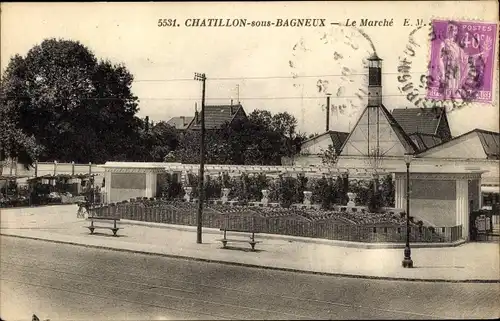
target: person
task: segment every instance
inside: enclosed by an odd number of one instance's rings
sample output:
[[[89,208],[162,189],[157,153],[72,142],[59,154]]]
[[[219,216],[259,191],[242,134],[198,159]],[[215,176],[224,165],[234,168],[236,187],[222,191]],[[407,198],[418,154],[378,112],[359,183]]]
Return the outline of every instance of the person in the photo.
[[[468,54],[459,43],[458,36],[458,26],[452,23],[447,26],[446,34],[446,38],[441,42],[439,50],[440,55],[439,64],[439,71],[438,78],[445,91],[450,90],[450,98],[456,97],[463,85],[465,83],[470,72],[476,73],[474,69],[477,63],[476,58],[480,56],[480,61],[484,60],[487,57],[482,57],[487,51],[487,49],[475,54]],[[478,82],[482,82],[480,78]]]

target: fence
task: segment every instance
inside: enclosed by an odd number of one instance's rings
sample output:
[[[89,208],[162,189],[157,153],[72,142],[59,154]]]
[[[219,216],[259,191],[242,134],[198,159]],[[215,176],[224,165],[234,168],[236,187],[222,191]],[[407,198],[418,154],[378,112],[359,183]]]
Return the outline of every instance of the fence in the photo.
[[[262,217],[253,215],[225,214],[206,208],[203,214],[203,227],[218,228],[227,227],[242,230],[249,230],[253,227],[261,233],[286,235],[304,237],[361,242],[376,242],[399,243],[406,242],[406,226],[386,225],[372,225],[340,224],[335,220],[307,221],[284,217]],[[109,216],[132,220],[182,225],[197,226],[196,210],[190,207],[180,208],[167,203],[156,202],[148,206],[141,202],[129,202],[114,204],[93,206],[91,210],[92,215],[101,216]],[[432,228],[428,227],[410,227],[410,242],[453,242],[462,239],[462,225],[457,226]]]

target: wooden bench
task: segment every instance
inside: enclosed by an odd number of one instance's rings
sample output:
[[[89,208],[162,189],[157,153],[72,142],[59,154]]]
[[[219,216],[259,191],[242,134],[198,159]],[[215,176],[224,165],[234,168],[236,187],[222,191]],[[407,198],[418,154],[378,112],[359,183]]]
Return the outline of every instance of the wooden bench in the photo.
[[[119,218],[107,217],[88,217],[88,220],[90,220],[90,226],[87,227],[90,231],[91,234],[93,234],[95,229],[110,229],[113,233],[114,236],[117,236],[117,231],[122,228],[117,227],[117,221],[121,221],[120,220]],[[98,226],[94,225],[94,222],[105,223],[110,223],[111,221],[113,222],[113,226]]]
[[[221,228],[220,230],[224,232],[224,234],[223,239],[218,240],[221,241],[223,245],[223,248],[226,248],[228,242],[229,243],[234,242],[238,242],[249,243],[251,246],[253,252],[255,250],[255,246],[257,243],[261,243],[261,241],[255,241],[255,233],[259,233],[255,231],[242,230],[236,229],[231,229]],[[228,239],[227,237],[227,233],[228,231],[233,232],[242,232],[251,233],[250,239],[249,240],[239,239]]]

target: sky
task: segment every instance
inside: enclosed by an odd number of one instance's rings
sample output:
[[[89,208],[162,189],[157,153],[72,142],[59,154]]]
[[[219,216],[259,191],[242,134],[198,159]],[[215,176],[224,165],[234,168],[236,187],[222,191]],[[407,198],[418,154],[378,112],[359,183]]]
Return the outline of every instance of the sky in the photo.
[[[48,38],[62,38],[80,41],[95,53],[97,57],[125,64],[134,77],[133,93],[139,97],[140,117],[148,116],[154,121],[167,120],[175,116],[192,116],[196,105],[201,103],[201,83],[193,79],[195,71],[207,75],[206,104],[228,104],[240,101],[247,113],[257,109],[265,109],[275,113],[286,111],[297,117],[299,131],[307,133],[322,133],[325,129],[325,116],[326,92],[331,93],[331,106],[345,105],[342,114],[332,107],[330,129],[344,131],[352,129],[366,103],[366,60],[375,50],[383,62],[383,85],[384,105],[389,109],[415,107],[399,89],[407,83],[398,83],[398,66],[409,43],[409,34],[416,29],[418,19],[428,24],[432,18],[492,22],[498,21],[498,5],[495,1],[449,2],[358,2],[194,3],[1,3],[1,71],[5,70],[11,56],[15,54],[25,55],[30,48]],[[453,136],[459,135],[475,128],[499,131],[499,111],[498,96],[489,104],[473,103],[460,109],[450,111],[448,117]],[[247,19],[247,23],[261,21],[277,22],[277,19],[324,19],[325,26],[303,27],[187,27],[184,22],[203,18],[236,19]],[[423,27],[413,33],[415,45],[411,45],[415,53],[411,60],[411,79],[418,91],[418,97],[425,97],[425,90],[418,87],[420,76],[426,73],[430,52],[429,28]],[[362,19],[393,21],[392,26],[359,26]],[[179,27],[158,27],[158,19],[175,19]],[[495,87],[498,92],[498,51],[496,51]],[[353,21],[357,22],[357,27],[347,26]],[[405,18],[412,25],[404,26]]]

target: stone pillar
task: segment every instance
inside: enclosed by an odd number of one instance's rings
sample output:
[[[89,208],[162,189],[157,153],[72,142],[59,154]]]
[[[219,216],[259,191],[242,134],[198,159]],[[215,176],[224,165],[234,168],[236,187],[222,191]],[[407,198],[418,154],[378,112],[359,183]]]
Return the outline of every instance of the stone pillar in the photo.
[[[152,197],[156,196],[157,175],[156,171],[150,170],[149,169],[146,173],[146,187],[144,196],[149,198]]]
[[[457,179],[456,182],[456,225],[462,225],[462,236],[465,240],[469,240],[469,214],[468,191],[468,179]]]
[[[111,190],[112,176],[112,172],[108,169],[106,169],[105,172],[105,191],[106,203],[110,203],[111,201]],[[80,187],[81,186],[77,187],[80,188]]]
[[[355,200],[357,196],[357,195],[358,194],[349,192],[348,194],[347,192],[347,195],[349,199],[348,204],[347,202],[347,206],[352,207],[356,206],[355,201]]]
[[[262,195],[261,203],[265,205],[267,205],[269,201],[268,196],[269,198],[269,190],[264,190],[266,189],[262,190],[261,189]]]
[[[310,206],[311,204],[312,192],[310,191],[305,191],[303,192],[304,196],[303,204],[306,205]]]
[[[223,203],[224,203],[228,202],[229,198],[228,197],[231,189],[229,188],[222,188],[222,194],[221,199]]]
[[[405,209],[406,207],[406,179],[405,179],[400,175],[396,175],[395,184],[395,208],[401,209]]]
[[[190,202],[191,201],[192,187],[188,186],[184,187],[184,189],[185,193],[184,198],[186,202]]]

